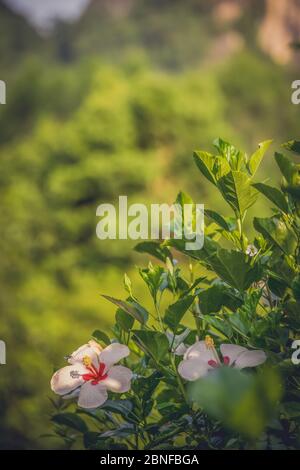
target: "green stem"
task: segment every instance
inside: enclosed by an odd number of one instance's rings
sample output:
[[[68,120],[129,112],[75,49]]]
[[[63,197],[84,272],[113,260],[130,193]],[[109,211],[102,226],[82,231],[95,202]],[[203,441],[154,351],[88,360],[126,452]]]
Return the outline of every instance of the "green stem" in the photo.
[[[177,381],[179,388],[187,406],[188,406],[192,420],[192,426],[197,435],[198,433],[198,428],[196,424],[195,417],[195,413],[192,408],[192,406],[188,399],[188,397],[181,378],[177,370],[174,357],[171,352],[171,363],[173,367],[174,371],[176,375]]]
[[[240,244],[242,251],[244,251],[245,253],[246,248],[244,243],[243,232],[243,221],[240,215],[238,216],[237,217],[237,223],[240,239]]]
[[[176,367],[175,360],[175,359],[172,353],[171,352],[170,359],[171,357],[171,362],[174,372],[175,372],[178,385],[184,399],[186,403],[189,407],[190,409],[190,405],[186,392],[181,378]]]
[[[195,306],[195,311],[193,312],[193,316],[194,316],[197,333],[197,334],[200,339],[201,335],[201,319],[199,318],[200,310],[197,300],[196,299]]]
[[[161,331],[165,333],[165,330],[162,319],[159,306],[159,304],[156,300],[155,305],[155,307],[157,315],[157,317],[159,321],[161,329]]]

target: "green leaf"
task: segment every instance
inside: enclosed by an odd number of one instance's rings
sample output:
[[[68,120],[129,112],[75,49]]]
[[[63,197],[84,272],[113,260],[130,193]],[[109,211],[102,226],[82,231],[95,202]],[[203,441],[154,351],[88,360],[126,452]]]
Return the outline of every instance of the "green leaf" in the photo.
[[[214,161],[215,157],[211,154],[207,152],[201,151],[195,151],[194,154],[194,159],[196,164],[198,168],[201,172],[209,181],[215,185],[216,185],[216,178],[215,178],[213,169],[214,167]]]
[[[104,439],[101,440],[99,432],[98,432],[89,431],[84,434],[83,439],[84,445],[86,449],[101,449],[101,443],[102,445],[102,449],[108,448],[107,447],[107,441]]]
[[[130,279],[128,275],[125,272],[124,277],[124,286],[126,290],[130,296],[131,297],[133,297],[132,288],[132,284]]]
[[[278,166],[281,172],[288,183],[291,184],[293,183],[294,167],[294,163],[289,160],[288,158],[281,154],[276,152],[275,155],[275,159]]]
[[[143,373],[146,375],[142,376],[138,376],[132,383],[132,391],[140,396],[144,402],[147,402],[152,396],[156,388],[160,385],[162,377],[163,377],[161,373],[156,370],[149,375],[149,369]]]
[[[254,225],[255,229],[259,232],[268,240],[273,244],[279,247],[284,253],[288,254],[294,254],[297,246],[297,238],[292,229],[289,229],[284,222],[276,217],[272,217],[270,218],[254,218]]]
[[[125,418],[130,414],[133,408],[133,404],[130,400],[122,399],[118,399],[116,400],[107,400],[101,408],[102,409],[118,414]]]
[[[232,145],[229,143],[219,138],[217,138],[213,143],[213,144],[217,149],[220,153],[220,155],[224,157],[230,166],[231,170],[239,170],[243,162],[243,158],[244,156],[242,152],[241,152]]]
[[[174,239],[168,240],[168,245],[173,247],[182,253],[190,257],[204,262],[208,261],[213,254],[217,251],[220,246],[216,241],[206,235],[204,238],[204,244],[201,250],[185,250],[185,240],[176,240]]]
[[[289,209],[288,204],[282,192],[276,188],[262,183],[255,183],[257,184],[253,184],[253,185],[257,190],[263,194],[281,210],[286,213],[288,213]]]
[[[208,414],[236,432],[251,439],[255,439],[259,437],[273,416],[277,405],[281,395],[281,384],[276,373],[272,370],[265,368],[263,374],[252,375],[236,369],[227,367],[222,367],[205,377],[191,384],[188,389],[190,398],[200,406]]]
[[[285,148],[298,154],[300,154],[300,141],[295,140],[291,140],[284,144],[283,145]]]
[[[226,221],[221,215],[216,212],[212,210],[205,209],[205,216],[207,217],[222,228],[227,231],[230,231],[230,227]]]
[[[128,314],[127,312],[122,309],[117,309],[115,317],[116,321],[116,322],[124,331],[129,332],[131,329],[134,323],[134,319],[132,315]]]
[[[299,418],[300,416],[300,403],[298,402],[288,402],[280,405],[280,413],[283,414],[285,419]]]
[[[232,310],[236,309],[237,307],[241,305],[241,300],[235,295],[233,291],[223,284],[215,284],[209,288],[200,292],[198,296],[199,300],[199,305],[201,312],[205,315],[219,312],[222,307],[225,306]]]
[[[182,210],[181,217],[178,221],[175,216],[174,223],[176,224],[178,231],[181,227],[182,231],[184,227],[186,222],[185,221],[185,205],[192,205],[194,212],[196,209],[196,207],[194,203],[192,198],[186,193],[182,191],[181,190],[177,196],[175,203],[176,204],[180,206]],[[192,224],[194,224],[195,216],[195,211],[193,214],[193,219]]]
[[[228,316],[229,321],[232,326],[236,331],[244,336],[247,336],[251,328],[255,322],[255,319],[257,306],[261,297],[261,290],[255,290],[250,293],[246,294],[243,305],[234,313]]]
[[[161,266],[155,265],[157,266],[153,266],[150,262],[149,267],[146,269],[140,269],[139,272],[143,280],[144,280],[148,287],[154,302],[155,304],[156,302],[157,294],[164,280],[163,276],[164,272],[164,270]]]
[[[251,323],[244,313],[243,311],[241,312],[237,312],[229,316],[229,320],[232,327],[239,333],[247,337],[251,327]]]
[[[129,301],[123,301],[106,295],[102,295],[102,297],[116,305],[118,307],[126,312],[142,324],[146,323],[148,319],[148,312],[139,304],[133,300]]]
[[[107,334],[99,330],[95,330],[92,334],[92,340],[93,338],[96,342],[100,343],[102,342],[107,345],[111,344],[110,339],[107,335]]]
[[[165,334],[160,332],[154,331],[137,330],[133,330],[133,338],[138,345],[145,353],[149,355],[158,362],[165,358],[168,352],[169,348],[169,343],[167,338]]]
[[[137,244],[134,248],[134,250],[140,253],[145,253],[149,254],[158,259],[161,261],[165,262],[167,258],[171,258],[172,260],[172,256],[171,253],[166,246],[162,246],[160,243],[152,241],[147,241]]]
[[[224,249],[220,249],[210,258],[209,262],[211,267],[221,279],[241,292],[249,288],[252,283],[260,279],[261,275],[261,266],[257,263],[253,265],[246,255],[242,252],[236,251],[229,251]]]
[[[208,315],[204,315],[204,318],[207,323],[213,328],[218,336],[221,336],[223,340],[225,338],[223,337],[230,339],[232,336],[232,329],[229,323],[225,321],[223,320],[225,319],[216,316]],[[217,333],[221,333],[221,335],[219,334]]]
[[[292,196],[292,197],[299,205],[300,199],[300,188],[299,184],[298,186],[287,185],[289,186],[283,187],[283,189],[284,191]]]
[[[81,417],[74,413],[58,413],[60,414],[56,414],[52,417],[52,421],[57,424],[66,426],[75,430],[83,433],[88,431],[88,428],[85,422]]]
[[[231,171],[231,172],[222,177],[218,182],[218,186],[223,196],[226,201],[233,209],[236,212],[242,217],[247,209],[253,205],[256,201],[258,194],[256,190],[251,186],[251,179],[244,173],[240,171]]]
[[[272,140],[268,140],[261,143],[259,143],[259,147],[256,151],[250,158],[248,164],[248,168],[251,175],[253,176],[256,172],[259,167],[262,160],[265,154],[272,142]]]
[[[180,191],[177,196],[176,201],[177,205],[178,203],[182,208],[187,204],[194,204],[193,201],[193,199],[186,193],[182,191]]]
[[[136,426],[132,424],[128,423],[123,423],[125,424],[121,424],[118,428],[103,432],[99,437],[104,438],[114,437],[123,438],[129,437],[135,434],[136,434]]]
[[[205,276],[201,276],[197,278],[196,278],[192,284],[189,286],[186,282],[183,286],[182,291],[183,291],[180,295],[181,299],[182,298],[187,295],[195,289],[201,282],[205,282],[206,281],[206,277]],[[180,277],[179,279],[181,279]],[[183,282],[185,282],[184,280]]]
[[[298,274],[295,278],[292,283],[292,288],[293,294],[294,296],[297,301],[300,301],[300,274]]]
[[[169,306],[164,317],[164,319],[165,323],[169,326],[172,331],[176,332],[179,325],[184,315],[188,309],[189,309],[193,302],[194,298],[193,296],[188,296],[179,300],[173,304]]]

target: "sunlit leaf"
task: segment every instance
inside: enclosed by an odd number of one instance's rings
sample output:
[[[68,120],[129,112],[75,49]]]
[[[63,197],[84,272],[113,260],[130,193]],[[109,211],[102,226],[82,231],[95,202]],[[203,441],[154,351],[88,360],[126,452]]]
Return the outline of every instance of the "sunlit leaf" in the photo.
[[[137,330],[133,330],[133,338],[141,349],[147,354],[148,354],[157,361],[159,362],[166,357],[169,349],[169,343],[167,338],[165,334],[160,332],[155,331]]]
[[[128,313],[131,316],[142,324],[146,324],[148,317],[148,313],[141,305],[134,301],[125,301],[114,298],[110,296],[104,295],[102,295],[105,299],[111,302],[121,309]]]
[[[251,207],[257,200],[258,192],[252,187],[251,183],[251,179],[244,173],[240,171],[231,171],[231,172],[222,177],[218,182],[218,186],[219,186],[223,196],[226,201],[233,209],[236,212],[242,217],[247,209]]]
[[[189,309],[193,302],[194,298],[193,296],[186,296],[173,304],[169,306],[165,314],[164,319],[165,322],[175,333],[184,315],[188,309]]]
[[[268,140],[259,144],[259,147],[254,154],[253,153],[249,159],[248,166],[250,172],[252,176],[255,174],[258,169],[265,154],[272,142],[272,140]]]
[[[274,187],[272,187],[263,183],[255,183],[257,184],[253,184],[253,185],[257,190],[263,194],[280,209],[284,212],[288,214],[289,210],[288,204],[284,195],[281,191]]]

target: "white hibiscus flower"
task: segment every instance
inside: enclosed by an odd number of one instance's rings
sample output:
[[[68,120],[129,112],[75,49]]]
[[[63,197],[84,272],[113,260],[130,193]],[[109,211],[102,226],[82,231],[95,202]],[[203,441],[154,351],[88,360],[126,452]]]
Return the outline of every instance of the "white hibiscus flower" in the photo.
[[[126,392],[130,389],[132,376],[132,371],[128,368],[121,365],[114,365],[122,359],[128,356],[130,352],[127,346],[117,343],[112,343],[104,349],[94,341],[90,341],[89,343],[82,346],[73,353],[68,358],[69,365],[57,371],[53,376],[51,380],[51,389],[57,394],[67,398],[78,397],[78,405],[83,408],[95,408],[101,406],[108,398],[108,390],[113,392],[122,393]]]
[[[198,341],[188,349],[184,355],[184,359],[179,363],[178,370],[180,376],[189,381],[193,381],[198,379],[207,375],[209,371],[223,366],[227,366],[239,369],[242,369],[248,367],[255,367],[265,362],[266,358],[265,352],[261,350],[248,350],[247,348],[232,344],[221,344],[220,349],[223,358],[220,358],[215,348],[213,339],[209,336],[207,336],[204,341]]]

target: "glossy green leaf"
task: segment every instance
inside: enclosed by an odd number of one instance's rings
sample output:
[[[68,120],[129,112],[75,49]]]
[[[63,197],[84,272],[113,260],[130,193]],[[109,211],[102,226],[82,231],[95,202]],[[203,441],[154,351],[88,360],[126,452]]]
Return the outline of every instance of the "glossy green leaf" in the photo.
[[[108,400],[102,405],[101,409],[115,413],[120,415],[125,418],[130,414],[133,409],[133,405],[131,401],[126,399],[119,399],[115,400]]]
[[[99,343],[103,342],[104,344],[108,345],[112,342],[110,342],[110,338],[107,335],[107,334],[99,330],[95,330],[92,334],[92,338]]]
[[[52,421],[57,424],[66,426],[70,428],[83,433],[89,430],[85,422],[81,417],[74,413],[71,413],[67,412],[65,413],[60,413],[56,414],[52,417]]]
[[[158,362],[165,358],[168,352],[169,348],[169,344],[166,334],[156,331],[137,330],[133,330],[133,339],[144,352],[149,355]]]
[[[220,155],[224,157],[232,170],[239,170],[241,167],[243,162],[244,156],[242,152],[241,152],[237,149],[231,144],[219,138],[214,140],[213,144],[217,149],[219,151]]]
[[[263,183],[257,183],[252,185],[260,192],[264,195],[274,204],[280,209],[284,212],[288,214],[289,210],[288,204],[284,195],[280,190],[274,187],[272,187]]]
[[[292,289],[294,297],[297,301],[300,301],[300,274],[298,274],[294,279],[292,283]]]
[[[117,428],[110,430],[101,433],[99,437],[103,438],[116,437],[120,439],[129,437],[137,433],[136,426],[132,424],[128,423],[123,423],[125,424],[122,424]]]
[[[199,300],[199,306],[201,311],[204,315],[219,312],[221,308],[225,306],[231,310],[238,308],[241,304],[241,300],[234,294],[233,290],[228,288],[225,284],[215,284],[207,289],[200,292],[198,296]]]
[[[211,267],[221,279],[240,291],[244,291],[250,287],[252,283],[259,280],[261,276],[261,267],[257,264],[252,265],[247,256],[243,252],[235,251],[229,251],[224,249],[220,249],[210,258],[209,262]]]
[[[236,432],[251,439],[258,438],[268,424],[276,409],[276,406],[281,395],[281,384],[275,372],[270,369],[265,369],[263,374],[255,375],[247,374],[243,371],[227,367],[222,367],[205,377],[189,385],[189,396],[195,402],[211,416]]]
[[[251,207],[257,200],[258,192],[252,187],[251,183],[251,179],[244,173],[240,171],[231,171],[231,172],[222,177],[218,182],[218,186],[220,189],[224,199],[232,208],[236,212],[242,217],[247,209]]]
[[[157,295],[164,280],[164,276],[163,276],[165,272],[163,268],[162,267],[157,265],[153,267],[152,263],[149,263],[149,267],[145,269],[140,269],[139,272],[142,278],[145,282],[147,285],[154,302],[156,303],[156,301]]]
[[[275,155],[275,159],[278,166],[281,172],[285,178],[288,183],[291,184],[293,183],[294,165],[294,163],[282,154],[276,152]]]
[[[179,325],[183,317],[186,312],[190,307],[192,305],[194,298],[193,296],[186,296],[169,306],[165,314],[164,319],[165,323],[169,326],[172,331],[176,332]]]
[[[255,324],[257,307],[262,294],[261,289],[258,289],[246,294],[244,297],[244,303],[234,313],[229,315],[228,319],[233,329],[245,337],[247,336],[250,331],[252,326]]]
[[[125,272],[124,277],[124,286],[130,297],[133,297],[132,288],[132,284],[130,279],[128,275]]]
[[[195,151],[194,154],[194,159],[196,164],[198,168],[201,172],[209,181],[215,185],[216,185],[216,180],[213,169],[214,167],[214,161],[215,157],[211,154],[207,152],[199,151]]]
[[[176,203],[180,205],[182,207],[184,207],[185,204],[194,204],[193,199],[186,193],[182,191],[181,190],[178,194],[176,199]]]
[[[206,235],[204,238],[204,244],[201,250],[185,250],[185,240],[168,240],[168,246],[174,247],[176,249],[180,252],[190,257],[200,261],[204,262],[208,261],[213,254],[217,251],[220,246],[216,241]]]
[[[300,141],[294,140],[292,140],[288,142],[284,144],[283,143],[283,147],[298,154],[300,154]]]
[[[141,305],[134,301],[125,301],[114,298],[110,296],[104,295],[102,295],[105,299],[111,302],[121,309],[128,313],[131,316],[142,324],[146,323],[148,319],[148,313]]]
[[[134,322],[134,317],[128,313],[124,310],[119,308],[120,309],[117,309],[115,317],[116,321],[116,322],[124,331],[129,332],[133,326]]]
[[[226,221],[221,215],[214,211],[213,210],[205,209],[205,213],[204,211],[206,217],[215,223],[220,227],[227,231],[230,231],[230,227]]]
[[[149,254],[158,259],[161,261],[165,262],[167,258],[172,258],[172,256],[170,252],[166,246],[162,246],[160,243],[152,241],[147,241],[139,243],[134,247],[134,250],[140,253],[145,253]]]
[[[205,322],[213,328],[214,333],[221,337],[223,339],[227,338],[227,340],[231,338],[233,333],[230,324],[223,319],[223,318],[213,315],[204,315],[204,318]]]
[[[259,147],[254,154],[253,153],[249,159],[248,166],[248,168],[252,176],[255,174],[258,169],[265,154],[272,142],[272,140],[268,140],[259,144]]]
[[[255,229],[263,235],[267,239],[272,243],[280,248],[284,253],[289,254],[294,254],[297,246],[297,238],[292,229],[288,228],[284,222],[276,217],[270,218],[254,218],[254,225]]]

